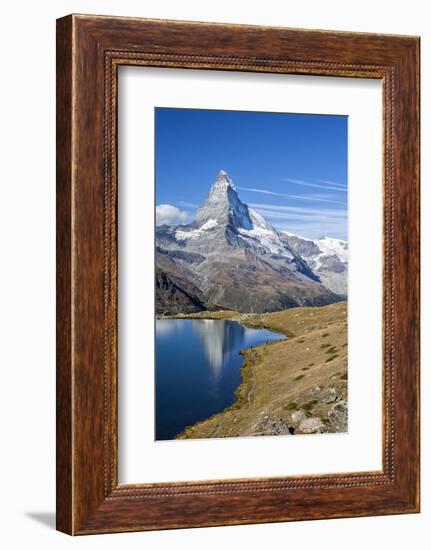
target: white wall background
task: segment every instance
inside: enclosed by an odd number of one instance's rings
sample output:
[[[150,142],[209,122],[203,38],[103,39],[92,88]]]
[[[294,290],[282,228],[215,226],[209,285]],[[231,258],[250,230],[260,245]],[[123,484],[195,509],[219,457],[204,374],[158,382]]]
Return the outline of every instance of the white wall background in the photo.
[[[304,0],[293,2],[269,0],[253,4],[249,1],[150,0],[146,2],[135,0],[63,0],[36,2],[16,0],[3,4],[0,37],[2,44],[2,79],[0,109],[1,162],[0,239],[2,265],[0,273],[1,372],[0,419],[1,432],[0,539],[4,548],[32,547],[50,549],[75,548],[182,548],[193,549],[243,546],[250,549],[266,547],[331,548],[342,545],[350,549],[384,546],[392,549],[423,548],[431,520],[430,381],[431,340],[423,337],[423,363],[422,514],[417,515],[174,531],[71,538],[54,531],[55,368],[55,199],[55,19],[71,12],[273,25],[297,27],[422,35],[422,151],[431,151],[431,126],[429,98],[431,94],[431,33],[427,3],[420,0],[401,1],[393,0],[350,2],[343,0]],[[431,331],[431,263],[430,258],[431,210],[430,166],[427,155],[422,154],[423,335]]]

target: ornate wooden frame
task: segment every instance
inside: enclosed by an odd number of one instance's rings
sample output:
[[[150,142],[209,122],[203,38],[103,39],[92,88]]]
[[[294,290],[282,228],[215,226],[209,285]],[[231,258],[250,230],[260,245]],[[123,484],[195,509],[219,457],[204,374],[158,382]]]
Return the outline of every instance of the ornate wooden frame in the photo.
[[[72,15],[57,20],[57,529],[70,534],[79,534],[388,514],[419,512],[419,38],[415,37],[170,21]],[[201,69],[377,78],[383,81],[384,123],[384,296],[383,471],[336,474],[198,482],[119,485],[117,479],[117,362],[116,147],[116,107],[117,67],[126,64]]]

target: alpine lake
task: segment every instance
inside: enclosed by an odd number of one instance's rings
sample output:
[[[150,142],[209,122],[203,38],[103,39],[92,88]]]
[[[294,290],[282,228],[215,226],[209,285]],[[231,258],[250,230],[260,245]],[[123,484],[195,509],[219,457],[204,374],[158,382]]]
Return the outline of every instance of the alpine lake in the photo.
[[[194,319],[157,319],[156,324],[156,407],[155,440],[172,440],[187,427],[206,419],[232,405],[236,401],[235,391],[241,382],[241,368],[245,359],[239,352],[243,349],[258,346],[272,341],[287,338],[283,335],[264,329],[249,328],[236,321],[226,320]]]

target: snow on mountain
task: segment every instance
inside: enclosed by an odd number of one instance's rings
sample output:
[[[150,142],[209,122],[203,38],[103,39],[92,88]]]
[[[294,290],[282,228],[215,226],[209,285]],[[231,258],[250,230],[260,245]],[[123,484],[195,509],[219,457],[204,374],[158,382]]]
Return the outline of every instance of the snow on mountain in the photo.
[[[317,243],[322,252],[326,254],[334,254],[338,256],[342,262],[348,262],[348,249],[347,242],[343,240],[327,237],[323,237],[319,239],[318,238]]]
[[[238,196],[235,186],[225,171],[221,170],[218,174],[205,203],[196,213],[196,222],[198,226],[201,226],[209,220],[216,220],[220,225],[229,224],[246,229],[252,229],[253,224],[250,218],[248,207],[242,203]]]
[[[300,236],[284,231],[291,248],[305,259],[310,267],[321,279],[326,286],[335,292],[342,295],[347,296],[348,251],[348,245],[346,241],[340,239],[325,237],[315,240]]]
[[[325,241],[321,248],[310,241],[315,250],[306,250],[304,254],[298,250],[304,248],[305,240],[279,232],[258,213],[250,208],[240,200],[233,182],[224,170],[220,170],[203,206],[197,210],[194,222],[186,225],[159,225],[156,232],[157,266],[183,291],[181,284],[192,284],[194,291],[205,303],[249,312],[274,311],[298,305],[325,305],[339,300],[338,292],[332,290],[323,280],[326,274],[322,266],[322,275],[313,270],[312,262],[320,253],[324,262],[331,243]]]
[[[218,226],[222,229],[226,227],[236,232],[252,248],[258,248],[270,254],[280,255],[290,259],[295,257],[290,248],[283,243],[278,232],[259,214],[250,208],[239,199],[234,183],[223,169],[218,174],[205,203],[197,212],[195,226],[191,226],[186,229],[181,226],[175,233],[176,238],[181,240],[205,238],[207,231]]]
[[[201,227],[187,231],[178,230],[174,233],[177,240],[194,239],[199,238],[204,232],[210,230],[218,225],[217,221],[212,219],[207,220]]]
[[[271,254],[283,256],[290,258],[294,258],[294,255],[290,249],[282,241],[278,232],[259,214],[250,208],[248,208],[249,215],[252,222],[252,229],[246,229],[240,228],[239,231],[241,235],[257,240],[263,247],[269,250]]]

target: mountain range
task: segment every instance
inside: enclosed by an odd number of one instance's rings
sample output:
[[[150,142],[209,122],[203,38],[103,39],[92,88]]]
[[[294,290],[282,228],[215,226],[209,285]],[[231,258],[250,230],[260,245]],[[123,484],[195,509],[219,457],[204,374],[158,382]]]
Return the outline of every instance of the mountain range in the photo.
[[[156,314],[161,315],[198,312],[203,310],[226,309],[254,313],[276,311],[297,306],[320,306],[347,299],[348,246],[345,241],[328,237],[312,240],[290,233],[277,230],[259,214],[240,200],[236,188],[227,173],[220,170],[203,206],[197,210],[193,223],[182,225],[160,225],[156,227]]]

